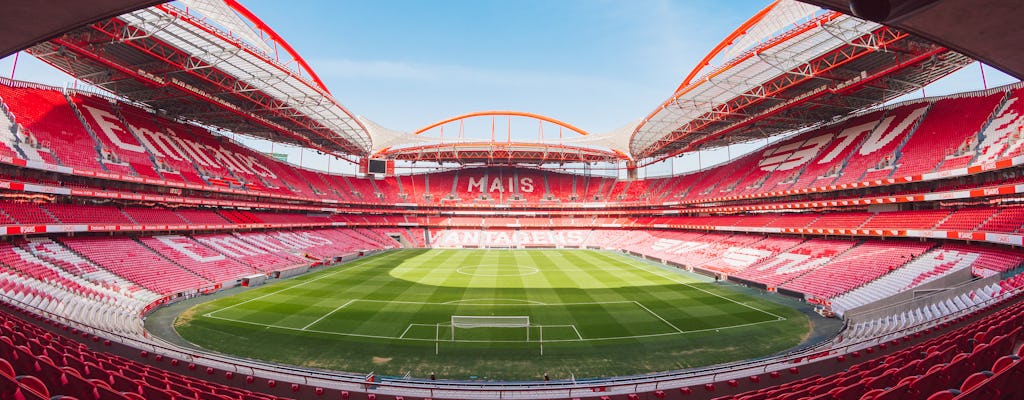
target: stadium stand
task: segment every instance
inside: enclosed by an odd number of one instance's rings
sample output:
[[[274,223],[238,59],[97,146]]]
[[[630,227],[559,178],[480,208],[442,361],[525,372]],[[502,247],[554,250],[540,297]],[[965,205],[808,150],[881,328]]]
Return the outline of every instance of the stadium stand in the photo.
[[[867,241],[833,259],[828,263],[780,286],[779,288],[802,293],[809,297],[832,298],[877,278],[907,263],[930,248],[933,244],[906,243],[890,243],[874,241]]]
[[[843,333],[819,346],[759,360],[757,375],[746,376],[737,364],[694,378],[704,385],[670,382],[671,396],[659,387],[604,395],[597,390],[577,396],[598,399],[682,398],[700,390],[722,399],[959,399],[1024,397],[1022,351],[1024,237],[1022,116],[1024,112],[1024,88],[1019,84],[977,92],[916,100],[863,110],[811,127],[741,157],[691,173],[664,177],[628,178],[536,168],[532,165],[474,166],[407,175],[370,176],[326,173],[279,161],[206,127],[103,95],[1,79],[0,88],[0,284],[0,390],[0,399],[206,399],[351,398],[349,391],[312,388],[308,374],[278,370],[282,386],[245,374],[234,359],[197,364],[191,359],[148,355],[160,346],[141,325],[147,312],[162,304],[239,285],[246,276],[300,273],[345,259],[406,245],[421,248],[595,248],[625,252],[671,266],[796,298],[847,319]],[[737,393],[717,396],[715,384]],[[800,371],[815,368],[822,374],[809,376]],[[794,381],[775,384],[787,372]],[[416,397],[388,394],[387,400]],[[353,391],[370,389],[360,381]]]

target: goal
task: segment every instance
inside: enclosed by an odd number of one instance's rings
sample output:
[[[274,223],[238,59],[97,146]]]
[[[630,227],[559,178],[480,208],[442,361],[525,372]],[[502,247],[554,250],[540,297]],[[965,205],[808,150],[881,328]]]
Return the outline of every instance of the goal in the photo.
[[[467,316],[451,315],[452,340],[455,340],[455,336],[456,328],[463,328],[467,329],[480,328],[526,328],[527,341],[529,341],[530,320],[529,316]]]

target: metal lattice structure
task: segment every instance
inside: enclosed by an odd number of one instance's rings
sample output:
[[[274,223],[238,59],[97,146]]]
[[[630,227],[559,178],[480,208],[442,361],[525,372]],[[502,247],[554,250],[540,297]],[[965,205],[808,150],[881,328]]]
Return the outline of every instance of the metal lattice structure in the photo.
[[[216,8],[247,17],[253,25],[244,38],[265,38],[254,44],[227,33],[212,20],[205,19],[169,4],[157,5],[91,24],[32,47],[28,51],[43,60],[89,83],[173,116],[232,131],[290,143],[340,155],[367,155],[371,146],[371,139],[365,127],[336,101],[310,67],[292,48],[252,14],[232,0],[203,0],[210,10]],[[218,23],[238,29],[238,20]]]
[[[739,27],[709,53],[685,79],[669,99],[644,118],[613,131],[565,140],[447,140],[391,130],[350,113],[336,101],[310,66],[274,31],[235,0],[183,0],[189,11],[165,3],[80,27],[29,49],[35,56],[89,83],[174,117],[274,141],[289,143],[345,157],[379,157],[411,161],[508,164],[512,163],[625,162],[628,166],[647,165],[686,152],[764,138],[820,124],[914,91],[966,65],[972,59],[924,39],[894,28],[790,0],[777,0]]]
[[[790,0],[778,0],[746,22],[720,44],[694,69],[670,98],[645,118],[632,134],[629,147],[633,158],[646,160],[647,164],[689,151],[763,138],[829,121],[837,117],[878,104],[920,88],[962,67],[972,61],[967,57],[925,40],[895,29],[840,13],[812,7]],[[728,56],[717,68],[710,65],[717,56]],[[775,32],[765,38],[756,36],[767,32]]]
[[[629,161],[627,153],[604,143],[601,135],[592,135],[586,131],[563,121],[537,114],[514,111],[483,111],[460,115],[442,120],[418,129],[400,144],[382,148],[375,153],[376,157],[408,161],[449,162],[495,164],[530,164]],[[489,139],[463,137],[461,133],[456,138],[444,137],[444,126],[454,124],[461,127],[463,122],[479,118],[490,119]],[[512,138],[511,118],[520,118],[537,124],[539,134],[535,140],[524,140],[520,137]],[[543,123],[551,124],[558,129],[557,137],[544,137]],[[425,133],[440,128],[441,135],[437,137],[426,137]],[[508,131],[496,126],[496,118],[502,118],[501,126],[508,120]],[[568,132],[573,135],[566,138],[563,132]]]

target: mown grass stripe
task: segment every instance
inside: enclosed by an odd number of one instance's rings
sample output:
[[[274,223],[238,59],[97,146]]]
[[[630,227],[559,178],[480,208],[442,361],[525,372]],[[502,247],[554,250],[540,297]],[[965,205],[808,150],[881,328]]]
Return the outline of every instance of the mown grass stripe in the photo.
[[[568,250],[447,250],[441,251],[399,250],[260,288],[198,306],[191,322],[178,328],[183,337],[207,348],[255,358],[349,371],[375,371],[384,374],[424,376],[440,371],[439,376],[465,379],[469,374],[502,379],[528,378],[540,370],[580,377],[642,372],[766,355],[795,344],[807,326],[806,319],[791,309],[763,306],[759,300],[703,284],[696,279],[611,252]],[[448,323],[452,314],[487,315],[529,315],[534,325],[546,325],[544,357],[539,356],[535,326],[527,343],[522,331],[489,328],[461,333],[456,342],[441,343],[439,354],[434,354],[435,326]],[[788,318],[782,322],[754,308],[760,308]]]

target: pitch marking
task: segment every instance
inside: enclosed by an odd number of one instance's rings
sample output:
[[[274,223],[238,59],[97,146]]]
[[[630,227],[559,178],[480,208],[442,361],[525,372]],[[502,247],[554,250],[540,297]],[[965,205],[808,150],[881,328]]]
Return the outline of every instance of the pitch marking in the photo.
[[[786,318],[750,305],[732,299],[695,286],[690,283],[682,281],[675,277],[662,274],[660,269],[655,270],[653,267],[649,270],[638,265],[635,265],[634,268],[654,274],[675,282],[725,300],[760,312],[774,317],[778,320],[786,320]]]
[[[301,330],[305,330],[319,322],[328,316],[342,309],[358,300],[353,299],[339,306],[302,328]]]
[[[210,312],[204,315],[207,317],[213,317],[213,314],[226,310],[279,293],[288,290],[309,284],[320,280],[329,277],[336,275],[342,272],[350,271],[355,268],[361,267],[367,265],[366,262],[370,258],[361,260],[360,264],[351,267],[346,269],[339,269],[330,273],[326,273],[322,276],[290,286],[281,289],[267,294],[263,295],[235,304],[216,310]],[[389,256],[401,253],[392,253],[387,255]],[[389,257],[381,257],[381,259]]]
[[[679,333],[685,332],[679,328],[645,306],[639,302],[633,301],[636,305],[640,307],[655,317],[660,320],[674,329]]]
[[[486,301],[499,301],[520,302],[520,304],[547,305],[547,304],[542,302],[536,301],[519,299],[501,298],[472,298],[470,299],[466,299],[456,300],[440,303],[437,304],[460,304],[465,302]],[[520,305],[518,304],[500,304],[489,303],[485,304],[478,304],[481,305]],[[470,305],[479,305],[477,304],[467,304]]]
[[[474,268],[479,268],[482,266],[465,266],[455,269],[457,273],[469,276],[480,277],[501,277],[524,276],[534,275],[540,272],[539,268],[526,266],[518,266],[516,267],[518,271],[514,273],[496,273],[490,274],[474,272],[467,272],[463,269]],[[523,269],[529,270],[523,273]]]
[[[436,340],[432,338],[412,338],[352,333],[316,330],[311,329],[303,330],[300,328],[254,322],[214,316],[210,316],[210,318],[256,326],[301,332],[308,332],[340,336],[360,337],[387,340],[397,340],[431,342]],[[764,321],[714,328],[710,328],[688,331],[626,336],[592,338],[570,339],[560,339],[546,340],[546,342],[603,341],[646,338],[666,336],[703,332],[713,330],[723,330],[768,323],[777,322],[779,320],[769,320]],[[457,339],[451,342],[478,343],[523,343],[526,341],[496,340],[471,340]],[[572,326],[570,325],[547,325],[550,326]],[[423,324],[409,324],[415,325],[434,326]]]
[[[579,331],[575,325],[571,325],[573,329],[577,335],[579,339],[580,340],[584,340],[582,336]]]

